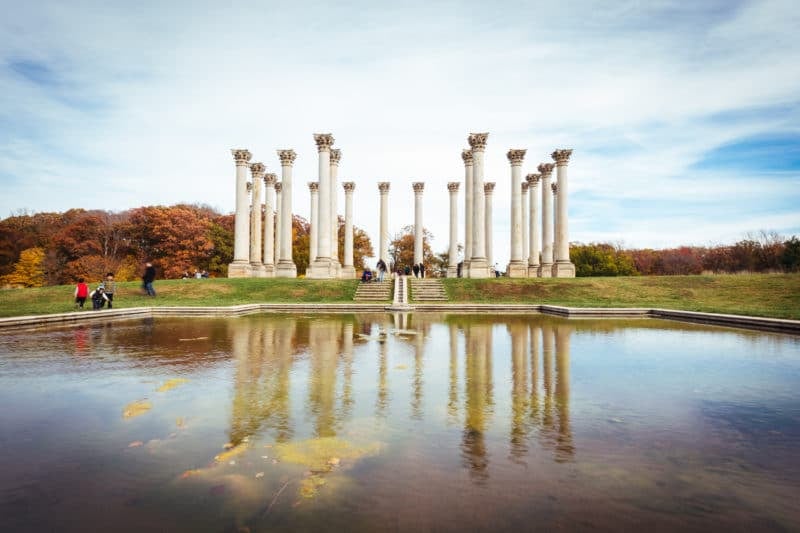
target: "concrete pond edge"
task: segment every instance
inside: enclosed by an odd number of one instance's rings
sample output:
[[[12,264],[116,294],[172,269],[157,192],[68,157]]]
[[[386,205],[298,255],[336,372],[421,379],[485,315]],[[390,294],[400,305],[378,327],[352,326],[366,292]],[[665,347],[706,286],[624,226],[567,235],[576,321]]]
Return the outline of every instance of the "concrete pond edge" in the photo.
[[[796,320],[652,308],[574,308],[550,305],[528,304],[416,304],[400,306],[387,305],[383,303],[371,304],[281,304],[255,303],[241,305],[213,307],[145,307],[92,311],[76,311],[65,313],[0,318],[0,331],[5,329],[38,327],[52,325],[64,325],[121,319],[167,317],[232,317],[264,312],[339,313],[380,312],[507,313],[522,314],[531,313],[573,318],[658,318],[678,321],[800,335],[800,320]]]

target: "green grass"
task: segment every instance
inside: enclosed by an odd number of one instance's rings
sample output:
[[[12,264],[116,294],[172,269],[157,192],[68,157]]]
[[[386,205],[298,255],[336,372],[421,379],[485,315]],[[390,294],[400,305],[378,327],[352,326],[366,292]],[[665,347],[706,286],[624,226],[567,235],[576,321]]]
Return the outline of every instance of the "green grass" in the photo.
[[[450,302],[551,304],[572,307],[636,307],[673,309],[783,318],[800,319],[800,274],[754,274],[740,275],[657,276],[561,279],[444,279]]]
[[[117,283],[117,292],[114,298],[114,308],[127,308],[147,306],[226,306],[253,303],[329,303],[352,302],[358,282],[354,280],[314,280],[275,278],[262,279],[222,279],[157,280],[153,285],[158,295],[154,298],[145,297],[140,282]],[[15,316],[66,312],[74,309],[74,285],[37,288],[0,290],[0,316]],[[91,310],[91,301],[87,300],[86,307]]]
[[[650,307],[800,319],[800,275],[781,274],[767,275],[749,275],[686,276],[550,279],[448,279],[444,281],[451,303],[518,303],[562,305],[572,307]],[[272,279],[257,279],[157,280],[154,287],[159,295],[155,298],[144,297],[139,282],[118,283],[118,293],[115,297],[115,307],[124,308],[147,306],[223,306],[252,303],[352,303],[358,280]],[[0,290],[0,316],[13,316],[67,312],[73,309],[73,285],[40,288]]]

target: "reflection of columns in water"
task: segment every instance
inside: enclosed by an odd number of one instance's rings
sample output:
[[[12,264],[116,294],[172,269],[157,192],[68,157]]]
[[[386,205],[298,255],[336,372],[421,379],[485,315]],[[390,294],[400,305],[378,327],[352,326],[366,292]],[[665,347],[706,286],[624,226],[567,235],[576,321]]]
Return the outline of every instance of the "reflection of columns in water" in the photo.
[[[413,339],[414,347],[414,364],[413,391],[411,406],[412,417],[416,419],[420,419],[424,416],[422,407],[423,397],[424,379],[423,375],[424,369],[424,331],[421,324],[414,328],[417,332]]]
[[[547,325],[543,325],[542,330],[542,359],[543,379],[544,401],[542,420],[543,427],[547,432],[551,428],[553,423],[552,416],[553,383],[553,331],[551,326]]]
[[[511,339],[511,366],[512,370],[510,452],[512,460],[520,461],[528,451],[526,438],[528,431],[527,415],[528,403],[528,374],[527,347],[527,337],[528,329],[526,324],[521,322],[513,322],[508,325],[508,329]]]
[[[574,454],[574,448],[570,426],[569,408],[570,398],[570,342],[571,326],[559,325],[555,329],[556,365],[556,384],[555,388],[556,406],[558,417],[558,435],[556,449],[556,462],[562,462],[569,460]]]
[[[530,355],[531,381],[530,404],[530,417],[533,423],[538,424],[540,415],[539,394],[539,343],[541,328],[537,325],[531,324],[530,329]]]
[[[337,419],[335,410],[336,404],[337,352],[337,340],[339,332],[335,320],[309,321],[309,345],[312,356],[311,363],[311,370],[308,396],[311,415],[314,420],[314,432],[316,437],[328,437],[336,435],[336,425]]]
[[[343,377],[342,403],[340,420],[347,418],[351,414],[354,402],[352,386],[353,376],[353,332],[354,326],[352,322],[345,322],[342,327],[342,349]]]
[[[449,382],[448,397],[447,412],[449,419],[454,420],[458,412],[458,330],[456,325],[451,323],[449,326],[449,341],[450,351],[449,374]]]
[[[389,395],[388,380],[387,381],[388,373],[388,352],[387,341],[379,343],[379,367],[378,394],[376,404],[376,415],[378,416],[385,417],[388,404]]]
[[[488,462],[485,438],[487,419],[491,412],[492,395],[491,380],[487,372],[491,362],[491,355],[487,350],[487,340],[490,336],[491,326],[483,324],[472,324],[468,327],[467,334],[465,364],[465,426],[462,435],[461,449],[464,466],[468,468],[472,477],[479,482],[488,478]]]
[[[294,321],[290,323],[282,322],[280,327],[276,328],[273,322],[269,321],[262,326],[254,327],[253,320],[245,319],[230,322],[232,351],[236,366],[234,381],[234,393],[230,434],[229,438],[232,443],[238,444],[246,436],[268,429],[276,429],[275,440],[283,443],[292,437],[289,413],[289,379],[292,361],[291,344]]]

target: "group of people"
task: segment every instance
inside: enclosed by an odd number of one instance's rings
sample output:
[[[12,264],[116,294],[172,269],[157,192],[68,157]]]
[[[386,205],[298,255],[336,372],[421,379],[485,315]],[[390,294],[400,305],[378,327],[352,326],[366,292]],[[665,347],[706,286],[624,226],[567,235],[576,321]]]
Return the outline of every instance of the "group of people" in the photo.
[[[189,279],[193,278],[198,279],[205,279],[209,278],[209,274],[207,270],[199,271],[196,270],[194,275],[190,275],[188,271],[184,271],[182,275],[181,279]]]
[[[93,290],[89,291],[89,287],[85,282],[85,278],[79,278],[74,292],[75,302],[75,307],[83,309],[87,299],[91,299],[93,311],[101,309],[107,304],[108,308],[112,308],[115,293],[117,289],[113,273],[109,272],[106,275],[104,280]]]
[[[109,271],[106,275],[104,280],[99,283],[95,289],[90,291],[88,286],[83,277],[79,278],[74,292],[75,304],[75,309],[83,309],[87,299],[91,300],[93,310],[99,310],[107,306],[110,310],[113,306],[114,296],[117,292],[117,288],[113,273]],[[152,263],[148,262],[145,265],[145,270],[142,278],[143,284],[142,286],[147,296],[157,296],[153,287],[153,282],[156,276],[156,271]]]
[[[366,282],[375,281],[382,282],[388,270],[388,266],[383,259],[379,259],[376,265],[375,271],[377,272],[377,276],[373,274],[373,272],[369,267],[365,268],[362,274],[361,281]],[[409,276],[413,273],[414,276],[420,278],[424,278],[426,269],[423,263],[419,263],[412,266],[407,266],[403,268],[398,267],[397,271],[394,273],[399,276],[405,275]]]

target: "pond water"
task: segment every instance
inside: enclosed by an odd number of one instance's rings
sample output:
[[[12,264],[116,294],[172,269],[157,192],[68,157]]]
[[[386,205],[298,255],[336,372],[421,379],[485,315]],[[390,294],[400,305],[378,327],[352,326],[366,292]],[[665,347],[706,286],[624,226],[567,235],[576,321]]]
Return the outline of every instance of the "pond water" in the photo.
[[[482,316],[417,314],[253,315],[238,318],[146,319],[2,334],[0,338],[0,531],[385,531],[622,530],[800,530],[800,338],[654,320],[570,320],[534,315]]]

